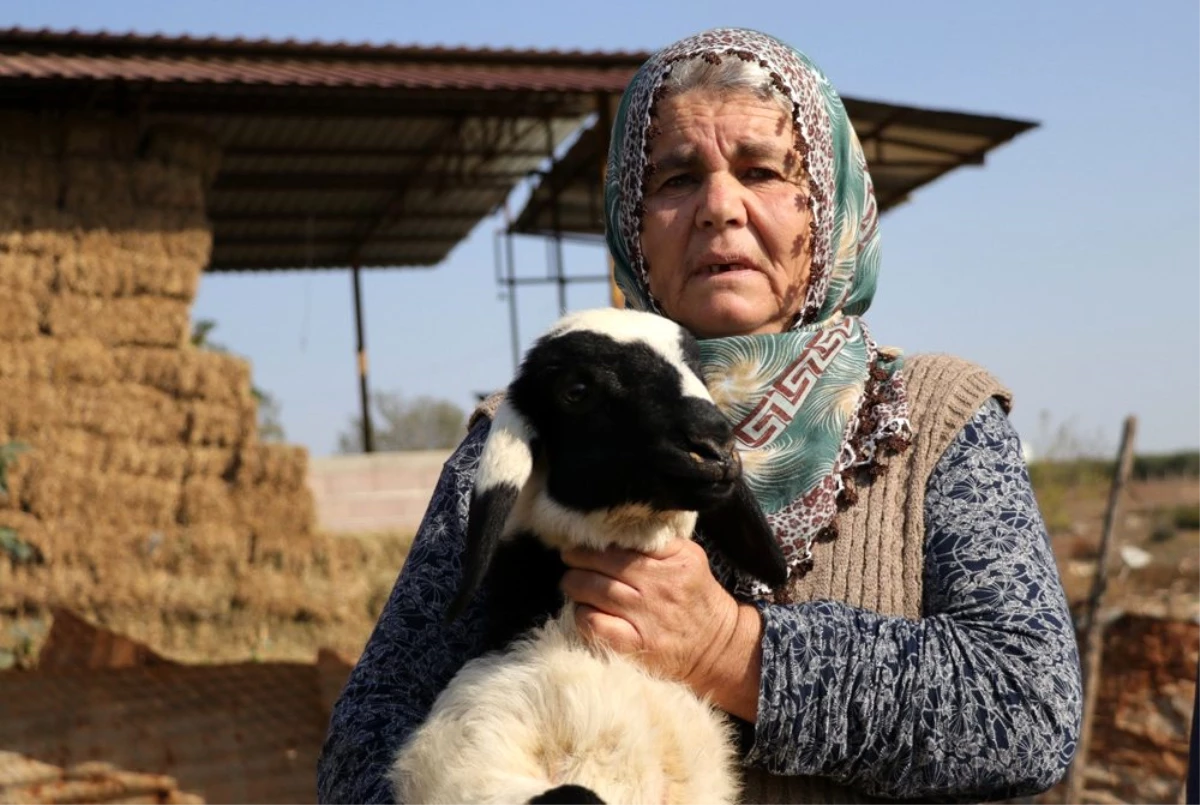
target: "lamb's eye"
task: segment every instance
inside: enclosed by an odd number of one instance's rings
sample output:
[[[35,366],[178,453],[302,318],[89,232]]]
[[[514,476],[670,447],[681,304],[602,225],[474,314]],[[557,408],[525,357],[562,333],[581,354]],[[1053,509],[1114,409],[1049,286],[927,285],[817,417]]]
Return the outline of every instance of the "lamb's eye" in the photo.
[[[566,385],[561,392],[561,398],[564,403],[569,406],[575,406],[580,404],[588,398],[590,390],[590,386],[585,382],[581,380],[577,380]]]

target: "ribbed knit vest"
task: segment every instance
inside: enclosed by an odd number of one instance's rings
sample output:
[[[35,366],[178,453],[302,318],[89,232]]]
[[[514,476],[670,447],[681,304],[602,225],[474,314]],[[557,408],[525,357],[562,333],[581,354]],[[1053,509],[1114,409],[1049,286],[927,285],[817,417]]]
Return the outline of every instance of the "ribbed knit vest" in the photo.
[[[1011,393],[983,368],[961,359],[943,355],[907,356],[902,372],[905,377],[914,437],[911,447],[887,461],[886,471],[876,479],[860,481],[857,501],[839,516],[837,539],[813,545],[814,566],[808,574],[793,583],[789,591],[792,601],[835,600],[885,615],[915,619],[921,617],[925,530],[924,515],[925,488],[930,474],[947,447],[989,397],[997,397],[1009,409]],[[779,777],[754,768],[745,768],[743,803],[840,803],[874,801],[868,797],[820,777]],[[478,407],[470,420],[493,414],[501,396],[494,395]]]

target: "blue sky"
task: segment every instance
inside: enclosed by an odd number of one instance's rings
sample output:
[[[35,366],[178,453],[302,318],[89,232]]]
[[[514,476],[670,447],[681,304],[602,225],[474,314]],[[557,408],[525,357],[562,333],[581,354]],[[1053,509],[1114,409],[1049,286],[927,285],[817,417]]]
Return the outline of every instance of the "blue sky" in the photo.
[[[915,194],[913,202],[884,216],[882,281],[868,319],[877,340],[916,352],[951,352],[985,364],[1015,391],[1014,421],[1024,437],[1040,448],[1042,415],[1069,425],[1092,444],[1114,446],[1125,414],[1139,416],[1139,450],[1160,451],[1200,446],[1200,6],[1193,0],[1149,2],[886,3],[723,2],[489,3],[337,2],[57,2],[8,3],[7,23],[24,27],[424,44],[575,49],[651,49],[715,24],[748,26],[773,33],[810,54],[845,96],[1035,120],[1041,126],[991,154],[985,167],[958,171]],[[288,439],[327,455],[358,404],[349,272],[206,276],[192,315],[217,320],[216,338],[252,361],[255,381],[281,399]],[[477,391],[503,386],[512,370],[507,308],[493,283],[492,236],[500,222],[487,219],[435,270],[389,270],[364,274],[365,315],[374,388],[444,397],[466,408]],[[519,293],[521,338],[525,344],[557,316],[554,289],[533,287]],[[569,273],[603,272],[606,258],[598,247],[568,249]],[[545,272],[545,245],[533,239],[516,252],[523,274]],[[603,286],[576,285],[569,292],[572,309],[607,304]]]

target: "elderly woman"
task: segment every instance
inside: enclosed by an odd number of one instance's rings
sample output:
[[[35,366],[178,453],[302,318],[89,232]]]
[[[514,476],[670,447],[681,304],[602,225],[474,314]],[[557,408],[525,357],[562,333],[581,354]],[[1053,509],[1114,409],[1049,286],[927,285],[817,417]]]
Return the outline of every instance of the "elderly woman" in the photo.
[[[1080,716],[1080,676],[1072,621],[1015,432],[1006,418],[1012,395],[984,369],[950,356],[901,356],[876,345],[861,318],[874,294],[880,258],[876,203],[861,149],[838,95],[809,59],[773,38],[751,31],[721,29],[687,38],[650,57],[626,90],[614,128],[605,190],[609,245],[627,304],[672,318],[700,336],[706,381],[736,430],[749,480],[789,561],[790,579],[776,590],[739,577],[706,541],[677,540],[659,554],[567,552],[563,591],[578,603],[581,630],[706,695],[742,724],[747,801],[861,801],[864,796],[926,800],[1009,798],[1047,789],[1061,777],[1074,753]],[[456,671],[481,650],[482,603],[448,626],[442,616],[457,584],[469,493],[489,419],[483,410],[444,470],[422,528],[383,614],[335,710],[318,769],[322,801],[387,802],[386,770],[394,753]]]

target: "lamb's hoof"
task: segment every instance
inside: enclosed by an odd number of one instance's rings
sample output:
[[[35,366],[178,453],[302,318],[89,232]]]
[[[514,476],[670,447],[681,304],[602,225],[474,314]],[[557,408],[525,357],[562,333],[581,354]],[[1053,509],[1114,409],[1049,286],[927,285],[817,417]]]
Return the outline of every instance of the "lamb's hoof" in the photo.
[[[603,805],[604,801],[592,790],[583,786],[568,784],[548,790],[529,800],[530,805],[541,803],[551,803],[589,805],[598,803]]]

